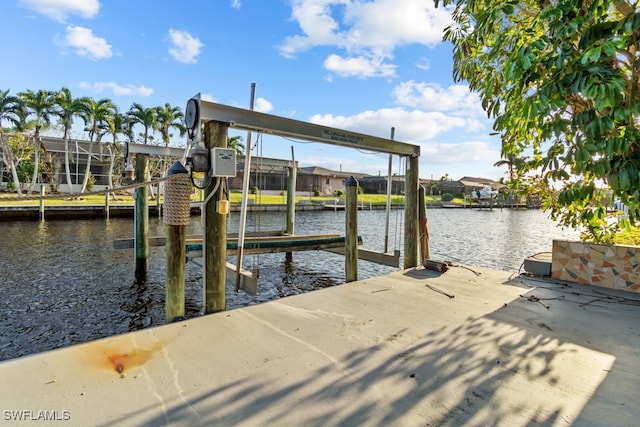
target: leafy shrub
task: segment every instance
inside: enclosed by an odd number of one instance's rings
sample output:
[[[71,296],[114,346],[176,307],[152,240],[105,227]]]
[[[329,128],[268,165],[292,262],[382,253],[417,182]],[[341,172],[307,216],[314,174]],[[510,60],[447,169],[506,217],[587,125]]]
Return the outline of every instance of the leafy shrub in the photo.
[[[453,194],[449,193],[443,193],[441,197],[441,201],[445,202],[449,202],[453,200],[454,197]]]
[[[92,173],[89,170],[88,174],[89,174],[87,181],[86,189],[90,192],[93,191],[96,180]]]

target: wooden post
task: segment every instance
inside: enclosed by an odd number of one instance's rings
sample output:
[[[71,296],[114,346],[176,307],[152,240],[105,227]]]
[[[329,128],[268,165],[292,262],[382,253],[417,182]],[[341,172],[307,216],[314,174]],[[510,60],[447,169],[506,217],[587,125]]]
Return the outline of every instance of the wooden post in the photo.
[[[186,226],[189,222],[191,183],[188,172],[180,162],[176,161],[172,167],[167,171],[167,176],[176,176],[165,184],[165,210],[164,221],[166,225],[166,275],[165,298],[165,322],[168,323],[183,319],[185,314],[185,277],[186,255]]]
[[[428,231],[426,211],[426,207],[425,190],[423,186],[419,186],[419,213],[420,235],[420,249],[421,261],[425,260],[430,259],[429,248],[429,236]]]
[[[352,176],[345,181],[346,190],[345,215],[346,220],[345,233],[345,272],[346,282],[356,281],[358,276],[358,248],[357,205],[357,193],[358,181]]]
[[[42,197],[39,202],[39,209],[40,219],[43,220],[45,219],[45,204],[44,199],[45,193],[45,189],[44,185],[41,185],[40,192],[40,196]]]
[[[415,268],[418,264],[418,241],[419,231],[418,206],[418,195],[419,177],[418,172],[419,156],[410,156],[407,160],[407,167],[405,177],[405,225],[404,248],[404,269]]]
[[[295,200],[296,178],[297,170],[296,172],[295,160],[292,160],[293,165],[288,168],[287,193],[287,206],[286,229],[286,233],[291,235],[295,234]],[[285,252],[285,262],[292,262],[292,252]],[[293,146],[292,151],[293,153]]]
[[[215,184],[216,178],[212,178],[205,190],[205,199],[210,198],[203,206],[205,221],[205,232],[203,245],[205,258],[203,272],[205,312],[207,314],[226,310],[226,216],[217,212],[217,201],[222,199],[225,180],[215,190]],[[228,124],[214,121],[205,123],[205,132],[204,139],[206,149],[212,149],[216,147],[227,148],[227,138]],[[209,197],[214,189],[215,193]]]
[[[109,219],[109,193],[106,193],[105,196],[105,215],[106,219]]]
[[[134,198],[135,232],[135,279],[136,283],[146,283],[147,279],[147,262],[149,253],[148,244],[149,212],[148,214],[148,186],[135,188]],[[146,182],[149,172],[148,161],[149,155],[137,153],[135,171],[137,183]]]
[[[161,185],[159,181],[156,185],[156,210],[158,218],[162,217],[162,210],[161,212],[162,206],[160,201],[160,197]]]
[[[186,253],[186,234],[184,225],[166,225],[166,278],[165,301],[165,322],[169,323],[183,318],[185,313],[185,275]]]

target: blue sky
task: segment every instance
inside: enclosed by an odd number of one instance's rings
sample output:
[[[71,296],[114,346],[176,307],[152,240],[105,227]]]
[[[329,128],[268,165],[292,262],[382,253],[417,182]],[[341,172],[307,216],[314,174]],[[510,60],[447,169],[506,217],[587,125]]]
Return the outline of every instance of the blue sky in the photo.
[[[184,108],[187,100],[197,93],[210,100],[227,105],[249,108],[251,82],[257,84],[255,109],[272,114],[388,138],[394,126],[396,140],[421,145],[420,178],[439,178],[447,173],[454,180],[466,175],[497,179],[505,176],[505,168],[492,167],[500,158],[500,139],[490,135],[492,125],[482,110],[477,96],[470,93],[465,82],[453,83],[450,45],[441,41],[443,29],[450,23],[450,11],[434,8],[432,0],[187,0],[182,2],[130,0],[4,0],[0,6],[3,24],[0,28],[2,62],[0,88],[13,94],[28,89],[58,90],[67,86],[75,97],[110,98],[125,113],[135,101],[148,108],[169,103]],[[292,144],[300,166],[319,166],[331,169],[386,175],[389,156],[315,143],[298,143],[282,138],[265,136],[254,154],[289,160]],[[394,173],[402,173],[397,157],[393,160]],[[184,141],[175,138],[173,145],[180,146]]]

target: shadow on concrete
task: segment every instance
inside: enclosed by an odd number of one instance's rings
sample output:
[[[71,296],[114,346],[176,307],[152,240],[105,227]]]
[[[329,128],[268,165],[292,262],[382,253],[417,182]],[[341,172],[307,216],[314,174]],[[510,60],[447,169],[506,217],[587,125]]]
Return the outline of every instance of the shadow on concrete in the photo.
[[[561,285],[516,278],[504,284],[523,288],[521,297],[484,316],[467,318],[461,323],[440,326],[434,329],[427,325],[401,329],[364,348],[347,353],[333,362],[310,367],[307,373],[294,381],[268,376],[269,365],[265,360],[265,375],[243,376],[205,393],[191,393],[184,399],[165,403],[165,412],[158,416],[157,406],[141,408],[135,418],[142,417],[148,425],[182,424],[187,425],[293,425],[317,426],[338,425],[354,426],[371,425],[583,425],[632,425],[639,415],[635,402],[638,395],[635,379],[640,366],[639,361],[640,336],[636,327],[640,318],[640,309],[632,304],[615,302],[615,298],[600,304],[589,303],[597,294]],[[125,423],[131,414],[116,421]]]

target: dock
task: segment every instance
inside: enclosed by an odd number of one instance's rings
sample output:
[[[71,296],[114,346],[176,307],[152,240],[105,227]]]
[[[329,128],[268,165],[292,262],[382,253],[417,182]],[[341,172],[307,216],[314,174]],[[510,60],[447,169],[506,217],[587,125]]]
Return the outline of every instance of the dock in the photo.
[[[635,426],[640,418],[638,377],[640,362],[640,302],[635,294],[512,274],[508,272],[453,264],[445,273],[416,268],[255,305],[129,333],[0,363],[0,375],[4,384],[0,391],[4,422],[39,419],[41,425],[202,426],[206,425],[351,426],[484,425],[503,426],[554,425]]]
[[[58,220],[72,219],[117,218],[134,218],[134,206],[121,204],[101,205],[64,205],[46,204],[44,211],[45,218]],[[40,208],[36,205],[23,206],[13,205],[0,205],[0,221],[23,220],[39,220],[41,216]],[[262,205],[249,205],[248,212],[286,212],[286,205],[264,204]],[[319,204],[300,203],[296,205],[296,211],[316,211],[325,210],[324,206]],[[163,203],[159,206],[151,202],[148,207],[150,217],[159,217],[163,208]],[[190,211],[192,216],[201,215],[201,202],[193,202]],[[230,212],[240,212],[240,204],[235,203],[230,205]]]

